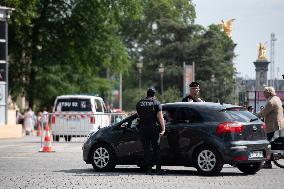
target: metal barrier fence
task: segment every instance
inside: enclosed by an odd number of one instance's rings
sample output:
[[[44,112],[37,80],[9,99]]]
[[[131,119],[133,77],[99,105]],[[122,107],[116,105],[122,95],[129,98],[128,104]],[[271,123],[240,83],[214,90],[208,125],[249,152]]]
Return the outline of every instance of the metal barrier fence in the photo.
[[[126,114],[120,113],[94,113],[96,114],[90,113],[49,113],[46,117],[42,119],[41,126],[42,135],[41,140],[41,148],[43,144],[45,139],[46,126],[49,127],[53,142],[83,142],[90,132],[95,132],[102,128],[116,123],[120,121],[127,116]]]

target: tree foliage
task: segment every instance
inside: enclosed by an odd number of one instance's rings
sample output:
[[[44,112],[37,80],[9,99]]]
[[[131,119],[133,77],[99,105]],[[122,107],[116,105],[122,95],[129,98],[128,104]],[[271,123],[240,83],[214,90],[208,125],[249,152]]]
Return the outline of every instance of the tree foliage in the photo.
[[[128,54],[127,49],[119,33],[121,29],[121,23],[139,18],[140,14],[140,1],[123,0],[117,1],[83,0],[56,1],[48,0],[35,1],[7,0],[5,5],[16,9],[11,16],[9,32],[10,48],[10,73],[11,93],[15,98],[19,93],[27,96],[30,105],[36,104],[41,105],[50,104],[55,96],[64,93],[100,93],[102,96],[106,90],[111,90],[113,84],[105,78],[107,70],[113,73],[125,72],[129,67],[131,58]]]
[[[183,86],[183,65],[195,62],[196,70],[196,80],[201,83],[201,96],[208,101],[214,101],[219,100],[223,102],[232,100],[228,96],[233,90],[233,86],[235,70],[233,62],[235,43],[216,25],[212,25],[207,28],[193,23],[196,17],[195,8],[191,0],[115,0],[111,1],[93,0],[64,0],[60,1],[48,0],[5,0],[3,5],[15,8],[11,16],[9,24],[9,70],[10,94],[15,98],[20,95],[28,96],[29,105],[44,106],[51,106],[55,96],[68,93],[95,93],[105,97],[109,96],[114,87],[118,85],[116,79],[118,74],[123,73],[123,107],[129,110],[134,109],[137,100],[144,96],[142,91],[151,86],[159,90],[161,84],[158,68],[162,63],[165,67],[164,78],[164,102],[178,101],[181,97]],[[138,72],[136,66],[137,61],[143,61],[142,78],[142,89],[138,89]],[[214,74],[215,80],[212,80]]]
[[[232,100],[227,98],[229,94],[233,91],[235,69],[233,65],[234,51],[235,45],[231,39],[223,32],[221,31],[219,26],[215,25],[211,25],[209,28],[201,37],[200,43],[197,49],[199,53],[196,60],[196,79],[202,83],[201,90],[204,91],[204,99],[212,101],[229,102],[233,103]]]

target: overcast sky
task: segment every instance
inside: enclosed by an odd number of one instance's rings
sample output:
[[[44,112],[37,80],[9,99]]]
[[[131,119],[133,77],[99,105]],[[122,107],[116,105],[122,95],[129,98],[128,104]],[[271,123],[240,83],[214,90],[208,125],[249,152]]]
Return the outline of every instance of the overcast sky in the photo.
[[[275,34],[277,40],[275,43],[275,77],[281,79],[284,72],[284,0],[192,0],[196,8],[196,15],[197,13],[196,23],[204,26],[208,26],[211,24],[216,24],[221,23],[221,19],[226,20],[233,18],[236,19],[233,23],[232,39],[237,45],[235,51],[237,56],[234,60],[235,66],[239,74],[237,75],[248,79],[249,78],[255,79],[255,67],[253,63],[257,58],[258,52],[258,44],[267,42],[267,57],[270,61],[270,36],[272,32]],[[268,70],[268,78],[270,78],[270,70]]]

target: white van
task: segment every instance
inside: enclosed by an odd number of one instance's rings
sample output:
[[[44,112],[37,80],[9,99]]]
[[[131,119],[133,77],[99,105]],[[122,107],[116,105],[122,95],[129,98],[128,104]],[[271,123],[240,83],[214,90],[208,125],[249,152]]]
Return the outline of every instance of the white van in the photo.
[[[70,141],[71,137],[75,137],[86,136],[92,131],[96,131],[101,128],[110,125],[109,115],[105,113],[106,111],[104,102],[102,98],[97,96],[89,95],[63,95],[57,97],[54,103],[53,112],[51,115],[51,126],[53,138],[54,141],[59,141],[59,137],[64,137],[66,141]]]

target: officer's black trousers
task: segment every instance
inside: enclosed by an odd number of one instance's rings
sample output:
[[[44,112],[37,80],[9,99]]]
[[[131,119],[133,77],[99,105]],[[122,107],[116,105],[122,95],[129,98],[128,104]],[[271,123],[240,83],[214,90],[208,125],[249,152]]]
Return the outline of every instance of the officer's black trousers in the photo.
[[[150,146],[151,144],[154,154],[153,162],[155,166],[156,164],[156,169],[161,169],[161,165],[160,150],[160,136],[158,132],[144,131],[142,131],[141,134],[142,141],[144,152],[144,162],[147,169],[151,169],[152,166]]]

